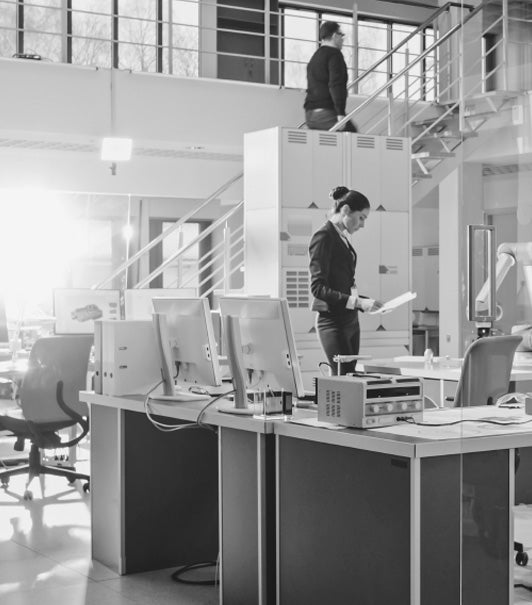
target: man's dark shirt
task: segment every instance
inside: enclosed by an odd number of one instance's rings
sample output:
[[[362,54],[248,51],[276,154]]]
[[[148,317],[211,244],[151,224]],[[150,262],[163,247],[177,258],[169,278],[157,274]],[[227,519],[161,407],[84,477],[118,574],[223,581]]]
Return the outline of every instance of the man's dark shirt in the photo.
[[[334,110],[337,115],[345,115],[345,111],[347,95],[347,67],[342,52],[337,48],[329,46],[321,46],[311,58],[307,66],[307,93],[304,104],[304,110],[323,108]]]

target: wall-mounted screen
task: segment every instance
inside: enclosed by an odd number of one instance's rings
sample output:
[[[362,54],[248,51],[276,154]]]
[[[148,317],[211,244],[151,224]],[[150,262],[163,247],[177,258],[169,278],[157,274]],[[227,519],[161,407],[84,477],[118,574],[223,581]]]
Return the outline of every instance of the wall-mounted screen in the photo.
[[[121,319],[120,308],[120,290],[67,289],[55,289],[54,294],[55,334],[94,334],[94,321],[99,319],[116,320]]]

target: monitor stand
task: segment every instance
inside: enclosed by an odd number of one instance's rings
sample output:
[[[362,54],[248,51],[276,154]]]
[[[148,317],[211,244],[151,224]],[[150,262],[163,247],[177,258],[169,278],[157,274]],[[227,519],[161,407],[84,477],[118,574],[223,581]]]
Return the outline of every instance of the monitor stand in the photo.
[[[256,414],[262,414],[262,406],[255,404],[249,404],[245,407],[235,407],[235,402],[231,401],[224,401],[217,405],[217,409],[219,412],[232,414],[237,415],[245,415],[252,416]]]

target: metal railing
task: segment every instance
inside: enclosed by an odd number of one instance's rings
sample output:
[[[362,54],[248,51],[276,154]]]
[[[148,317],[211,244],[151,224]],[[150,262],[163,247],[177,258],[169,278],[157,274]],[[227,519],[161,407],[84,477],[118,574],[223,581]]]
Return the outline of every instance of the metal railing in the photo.
[[[458,65],[452,56],[447,62],[438,64],[438,72],[450,71],[453,66],[457,74],[445,84],[435,78],[430,85],[436,99],[441,100],[448,97],[448,101],[428,126],[422,128],[412,139],[413,149],[427,136],[437,133],[442,123],[458,109],[462,108],[462,116],[466,100],[475,94],[486,90],[486,84],[497,72],[506,72],[507,42],[504,36],[487,51],[479,53],[477,59],[468,65],[466,71],[463,59],[463,41],[462,30],[488,6],[492,4],[491,0],[485,0],[476,7],[467,7],[468,14],[445,32],[436,36],[433,43],[410,60],[408,45],[420,32],[436,22],[441,15],[452,7],[463,6],[450,2],[435,11],[435,13],[363,73],[350,82],[349,86],[356,87],[383,64],[388,64],[394,55],[404,49],[405,67],[389,78],[387,82],[379,87],[354,110],[330,130],[339,130],[346,122],[374,105],[376,100],[385,92],[387,101],[385,107],[367,119],[363,131],[369,134],[384,134],[400,136],[410,136],[412,127],[427,112],[427,103],[423,102],[420,87],[427,87],[427,79],[421,81],[419,75],[412,75],[413,70],[430,56],[434,56],[449,41],[458,39],[460,46]],[[236,261],[239,256],[243,257],[242,247],[244,236],[242,230],[219,244],[203,259],[196,271],[179,284],[182,288],[196,280],[202,288],[216,280],[208,289],[208,294],[230,278],[244,263]],[[220,188],[195,209],[183,217],[118,268],[105,280],[96,287],[101,287],[111,281],[203,208],[231,185],[242,178],[243,174],[238,174]],[[217,220],[192,241],[181,247],[168,259],[135,286],[141,288],[146,286],[187,251],[223,225],[227,230],[227,220],[244,205],[242,201],[224,216]],[[478,40],[498,27],[507,32],[507,0],[503,0],[502,14],[481,31]],[[502,59],[488,72],[485,68],[487,56],[502,48]],[[400,101],[403,107],[403,119],[394,122],[394,104]],[[476,82],[465,91],[463,81],[471,75],[479,75]],[[405,85],[394,94],[394,86],[403,80]],[[445,145],[449,152],[462,143],[458,139],[455,145]],[[212,266],[213,270],[210,274],[206,273]],[[421,163],[420,170],[427,170]],[[223,263],[219,260],[223,254]],[[507,78],[502,76],[506,84]]]
[[[223,228],[227,234],[228,228],[228,220],[238,212],[243,209],[244,202],[242,201],[230,209],[227,213],[212,223],[195,238],[180,247],[147,276],[141,279],[134,287],[139,288],[147,287],[154,279],[160,275],[191,248],[204,240],[218,229]],[[236,263],[234,268],[229,268],[227,264],[227,257],[223,256],[226,252],[222,251],[223,262],[222,266],[228,279],[244,263]],[[224,248],[232,249],[238,242],[243,241],[243,234],[240,239],[225,241]],[[197,273],[201,274],[205,268],[202,261],[199,267]],[[182,218],[176,224],[172,225],[174,231],[178,223],[183,224]],[[138,252],[146,253],[147,246]],[[229,258],[235,260],[237,255],[234,254]],[[177,287],[185,287],[184,283]],[[222,258],[219,255],[218,259]]]

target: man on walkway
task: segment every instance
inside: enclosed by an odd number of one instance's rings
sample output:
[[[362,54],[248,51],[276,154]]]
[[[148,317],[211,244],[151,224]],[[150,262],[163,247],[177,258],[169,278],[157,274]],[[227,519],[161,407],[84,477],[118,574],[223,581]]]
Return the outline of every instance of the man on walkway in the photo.
[[[312,56],[307,66],[307,93],[304,104],[307,128],[313,129],[328,130],[346,115],[347,83],[347,67],[341,51],[345,34],[341,31],[338,22],[326,21],[321,25],[319,33],[321,44],[319,48]],[[349,120],[340,130],[352,132],[357,132],[356,126]]]

